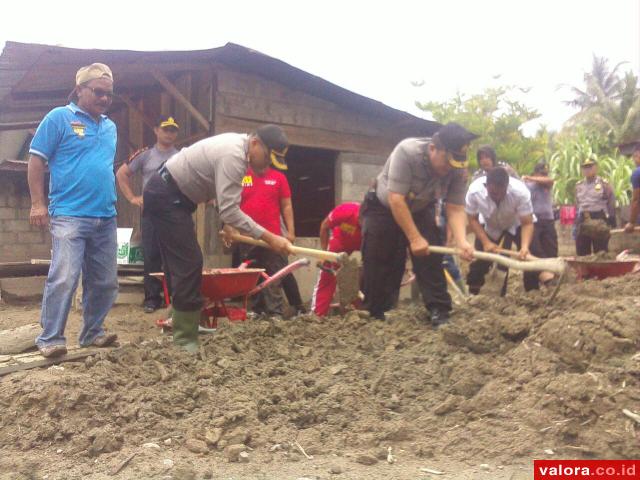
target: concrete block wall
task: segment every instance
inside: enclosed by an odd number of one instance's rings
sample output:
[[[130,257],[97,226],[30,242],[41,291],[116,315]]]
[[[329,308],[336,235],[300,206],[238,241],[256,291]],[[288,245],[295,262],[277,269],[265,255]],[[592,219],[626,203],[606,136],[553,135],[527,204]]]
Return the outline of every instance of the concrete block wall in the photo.
[[[23,174],[13,174],[0,176],[0,262],[11,262],[28,261],[33,258],[50,259],[51,239],[48,230],[29,225],[30,199],[26,183],[26,176],[22,179]]]

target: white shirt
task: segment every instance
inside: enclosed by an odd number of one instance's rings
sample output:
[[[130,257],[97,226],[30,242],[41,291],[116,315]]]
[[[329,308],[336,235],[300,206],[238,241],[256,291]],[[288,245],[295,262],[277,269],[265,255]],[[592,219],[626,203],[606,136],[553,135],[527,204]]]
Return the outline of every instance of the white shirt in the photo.
[[[472,182],[466,194],[465,207],[466,213],[473,216],[478,215],[482,218],[480,223],[484,223],[486,232],[492,240],[497,240],[505,230],[514,235],[518,226],[520,226],[520,218],[529,215],[533,215],[533,209],[531,201],[531,195],[525,184],[520,180],[510,177],[509,183],[505,197],[497,204],[490,198],[485,185],[487,177],[480,177]]]

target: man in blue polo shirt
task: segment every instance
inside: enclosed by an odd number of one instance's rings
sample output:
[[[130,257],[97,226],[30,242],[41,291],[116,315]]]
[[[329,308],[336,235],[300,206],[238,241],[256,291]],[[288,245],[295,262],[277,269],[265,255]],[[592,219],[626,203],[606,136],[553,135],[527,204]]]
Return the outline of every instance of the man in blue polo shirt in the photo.
[[[111,103],[113,94],[113,77],[108,65],[96,63],[77,70],[76,85],[70,96],[70,104],[51,110],[39,125],[29,150],[28,179],[32,205],[30,215],[31,224],[45,227],[48,223],[52,238],[52,260],[44,290],[41,317],[42,333],[35,339],[42,356],[51,357],[67,354],[64,332],[72,299],[81,271],[83,280],[83,327],[79,335],[79,344],[83,347],[112,345],[117,339],[117,335],[104,333],[103,322],[116,297],[118,288],[117,276],[116,201],[115,179],[113,169],[117,138],[116,125],[104,115]],[[48,209],[45,194],[44,184],[46,165],[50,173]]]

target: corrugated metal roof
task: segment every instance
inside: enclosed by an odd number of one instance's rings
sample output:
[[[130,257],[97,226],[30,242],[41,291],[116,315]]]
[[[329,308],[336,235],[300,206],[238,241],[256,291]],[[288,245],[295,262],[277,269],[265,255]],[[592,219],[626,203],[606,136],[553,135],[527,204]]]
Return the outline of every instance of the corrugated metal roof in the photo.
[[[167,71],[187,70],[218,63],[230,66],[237,70],[261,76],[356,111],[371,115],[388,118],[391,123],[412,126],[421,134],[430,134],[437,128],[438,124],[390,107],[380,102],[350,91],[265,54],[230,42],[222,47],[207,50],[147,52],[136,51],[79,49],[53,46],[7,42],[0,58],[0,117],[3,122],[12,121],[1,113],[16,98],[33,99],[41,95],[46,96],[56,92],[60,95],[72,89],[75,72],[79,67],[94,62],[102,62],[109,65],[119,86],[139,86],[156,83],[147,71],[152,67]]]

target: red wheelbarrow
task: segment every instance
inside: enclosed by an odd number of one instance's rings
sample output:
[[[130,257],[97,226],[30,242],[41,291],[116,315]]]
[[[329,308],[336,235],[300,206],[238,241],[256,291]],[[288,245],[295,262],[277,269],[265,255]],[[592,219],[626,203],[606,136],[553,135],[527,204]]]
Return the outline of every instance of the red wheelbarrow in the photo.
[[[640,262],[637,260],[628,260],[594,261],[580,260],[579,258],[573,257],[565,259],[569,265],[575,272],[578,280],[594,278],[600,280],[611,277],[621,276],[626,274],[635,272],[640,269]]]
[[[204,269],[202,275],[201,292],[205,300],[200,321],[200,330],[211,332],[217,328],[218,319],[225,318],[231,321],[244,321],[247,317],[247,310],[248,298],[301,267],[309,265],[310,261],[306,258],[302,258],[288,265],[271,276],[267,276],[264,269],[248,268],[244,267],[230,268]],[[152,275],[162,280],[166,304],[170,305],[170,299],[164,273],[153,273]],[[171,328],[171,318],[157,320],[156,325],[164,330]],[[225,300],[241,298],[241,305],[226,305]],[[263,281],[258,286],[258,280],[262,277]]]

